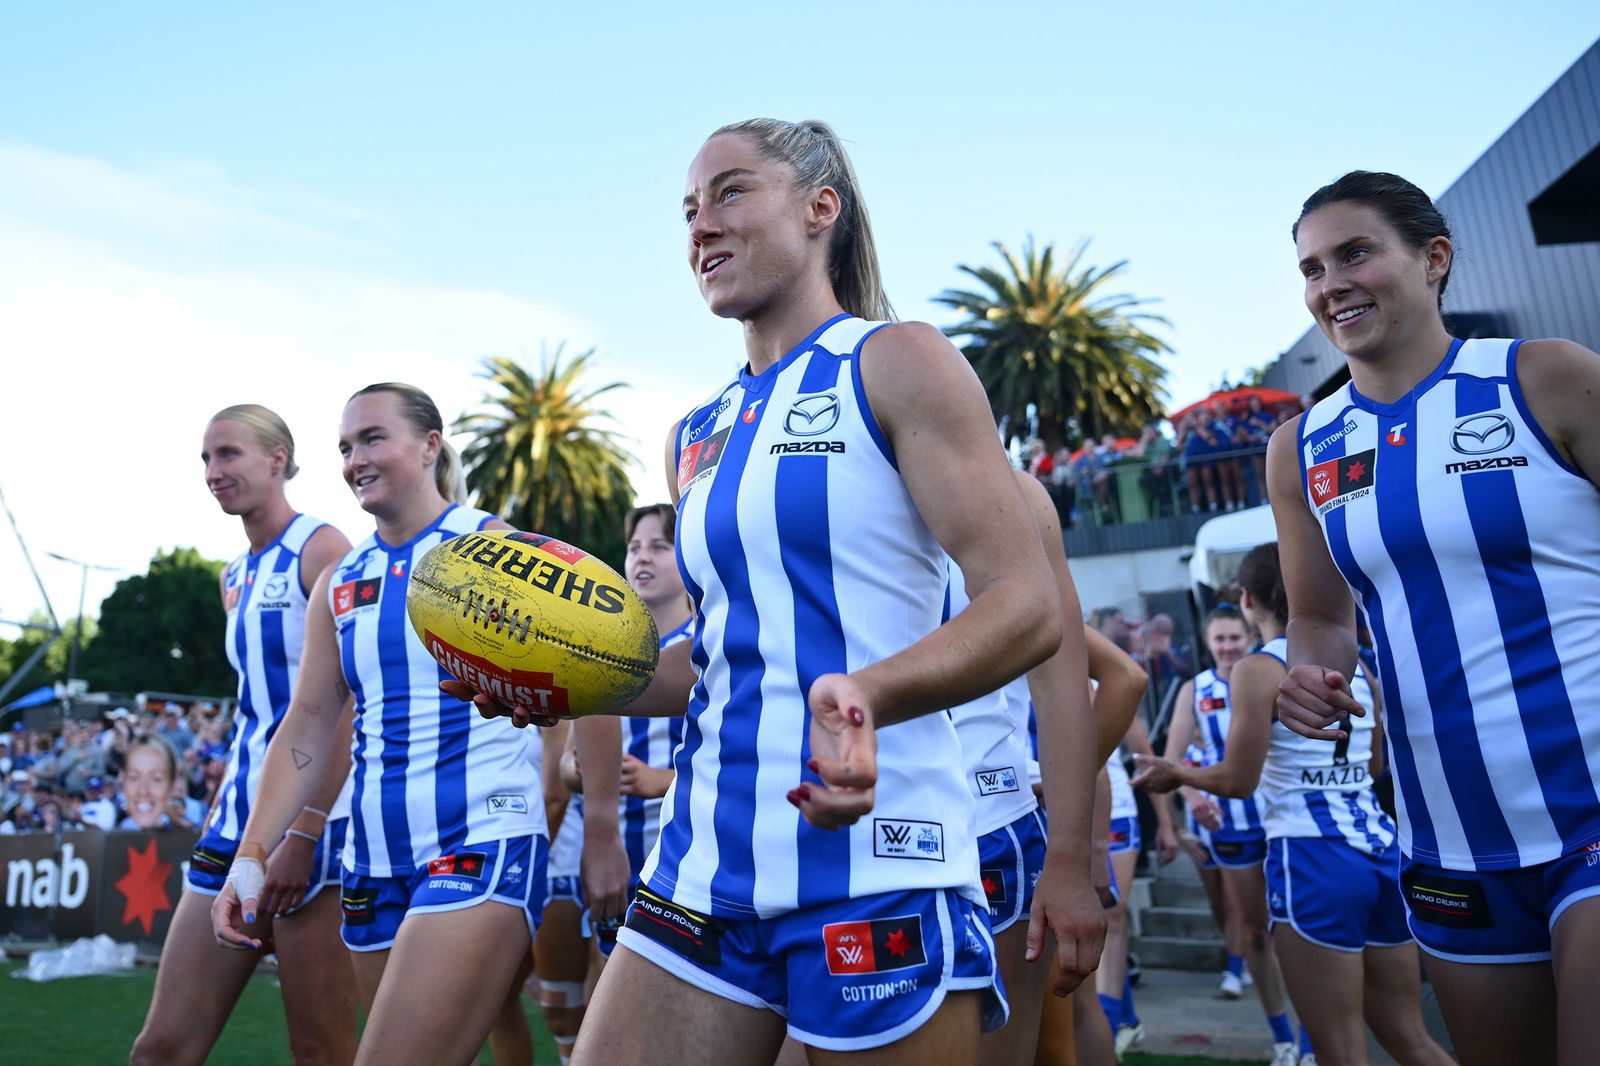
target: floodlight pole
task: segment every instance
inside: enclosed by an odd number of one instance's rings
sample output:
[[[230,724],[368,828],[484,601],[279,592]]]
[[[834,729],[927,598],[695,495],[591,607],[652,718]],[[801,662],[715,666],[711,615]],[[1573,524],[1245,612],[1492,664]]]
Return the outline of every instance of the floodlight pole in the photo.
[[[78,610],[69,653],[69,661],[67,673],[67,706],[71,708],[72,692],[72,684],[76,677],[76,668],[78,655],[81,643],[88,571],[92,569],[115,573],[119,568],[94,564],[71,558],[55,552],[46,552],[49,557],[81,568],[80,591]]]

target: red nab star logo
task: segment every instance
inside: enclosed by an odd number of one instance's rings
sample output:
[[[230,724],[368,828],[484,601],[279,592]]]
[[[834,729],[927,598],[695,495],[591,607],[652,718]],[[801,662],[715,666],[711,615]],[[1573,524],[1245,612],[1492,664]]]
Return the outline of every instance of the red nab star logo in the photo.
[[[982,869],[980,873],[981,883],[987,899],[990,904],[1001,904],[1007,902],[1007,894],[1004,879],[999,869]]]
[[[125,900],[122,923],[126,925],[138,922],[146,937],[152,936],[156,915],[162,911],[171,911],[173,907],[168,895],[166,886],[173,864],[160,861],[156,839],[148,839],[142,851],[129,847],[127,852],[128,872],[115,882],[115,887]]]
[[[824,948],[829,974],[840,976],[882,972],[924,965],[927,960],[922,936],[920,915],[908,915],[900,917],[861,922],[829,923],[823,929]]]
[[[1345,479],[1350,482],[1357,483],[1361,482],[1365,478],[1367,467],[1362,463],[1358,461],[1350,464],[1344,471]]]

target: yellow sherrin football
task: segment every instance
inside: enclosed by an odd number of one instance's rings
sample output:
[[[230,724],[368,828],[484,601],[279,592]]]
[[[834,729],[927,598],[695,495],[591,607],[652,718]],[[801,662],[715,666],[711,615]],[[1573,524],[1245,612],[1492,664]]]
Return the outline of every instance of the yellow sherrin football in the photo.
[[[648,608],[622,577],[604,563],[567,543],[537,534],[506,530],[489,530],[456,536],[430,549],[412,570],[407,591],[407,617],[428,651],[451,675],[504,702],[568,716],[611,712],[629,703],[650,683],[658,660],[658,635]]]

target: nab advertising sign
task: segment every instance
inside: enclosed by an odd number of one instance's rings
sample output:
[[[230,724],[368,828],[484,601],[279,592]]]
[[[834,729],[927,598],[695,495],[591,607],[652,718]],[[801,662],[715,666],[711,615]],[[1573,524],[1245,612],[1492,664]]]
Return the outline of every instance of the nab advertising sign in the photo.
[[[183,886],[188,857],[198,837],[194,831],[138,832],[104,832],[88,830],[55,835],[42,833],[0,837],[0,875],[3,879],[4,907],[0,909],[0,936],[14,934],[23,940],[67,940],[104,933],[119,941],[162,942]]]

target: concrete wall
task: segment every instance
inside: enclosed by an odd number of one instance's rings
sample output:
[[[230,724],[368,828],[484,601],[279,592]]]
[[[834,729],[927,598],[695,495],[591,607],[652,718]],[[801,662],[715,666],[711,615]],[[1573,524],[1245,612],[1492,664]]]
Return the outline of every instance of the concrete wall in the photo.
[[[1185,590],[1188,586],[1187,558],[1192,548],[1180,547],[1079,557],[1070,559],[1070,566],[1085,615],[1097,607],[1113,606],[1121,608],[1128,618],[1143,620],[1141,595]]]

